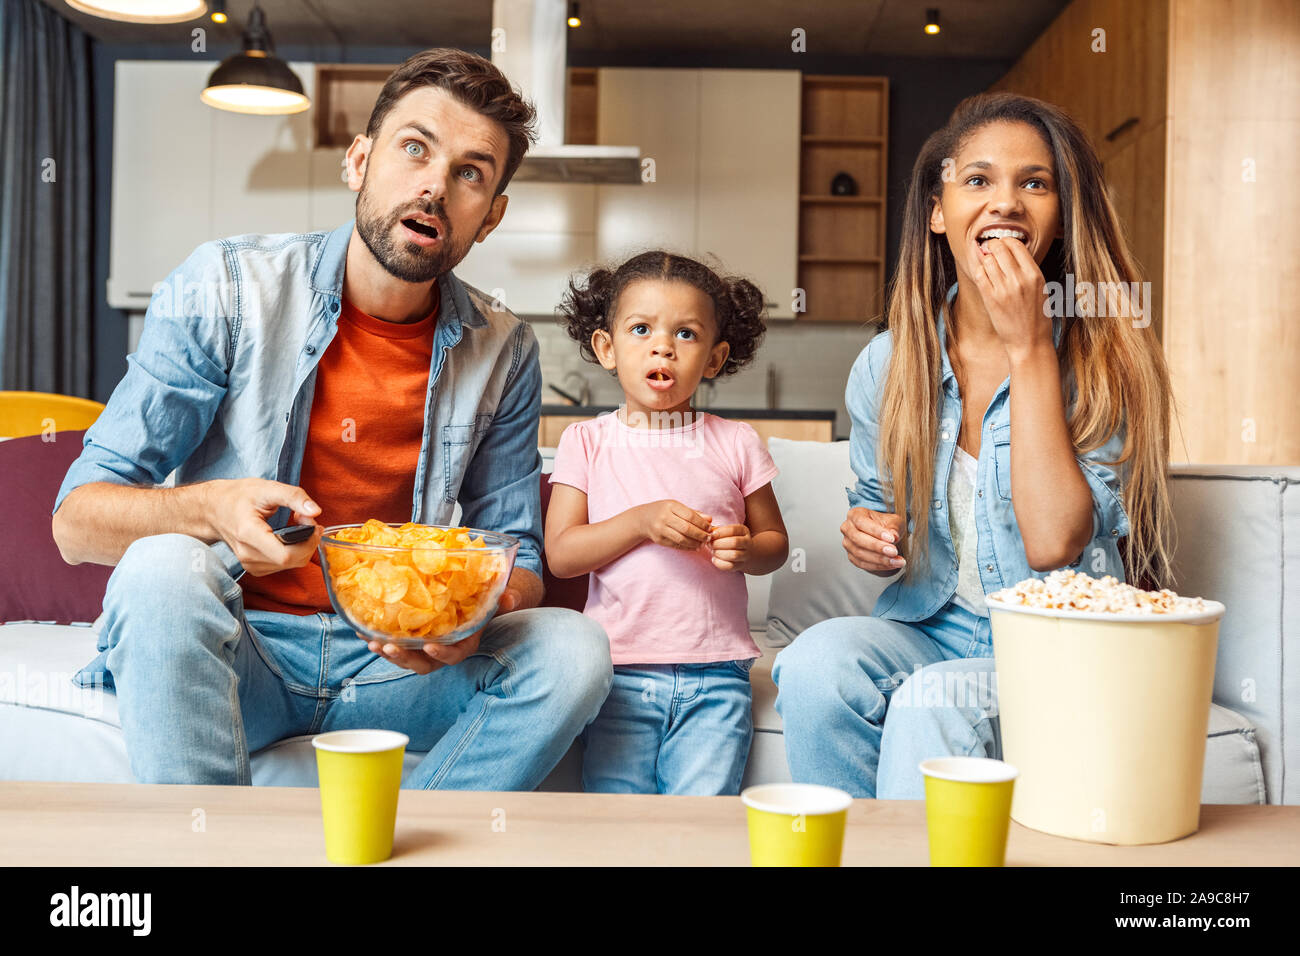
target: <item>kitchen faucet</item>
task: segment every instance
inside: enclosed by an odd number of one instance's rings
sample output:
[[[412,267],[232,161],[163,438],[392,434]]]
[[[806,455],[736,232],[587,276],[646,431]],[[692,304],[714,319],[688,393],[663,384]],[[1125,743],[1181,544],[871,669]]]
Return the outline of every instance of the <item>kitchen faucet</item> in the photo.
[[[579,406],[590,406],[592,398],[590,384],[585,376],[577,371],[570,371],[564,378],[562,382],[566,390],[571,393],[576,391]],[[577,389],[573,388],[569,383],[573,380],[577,380]]]

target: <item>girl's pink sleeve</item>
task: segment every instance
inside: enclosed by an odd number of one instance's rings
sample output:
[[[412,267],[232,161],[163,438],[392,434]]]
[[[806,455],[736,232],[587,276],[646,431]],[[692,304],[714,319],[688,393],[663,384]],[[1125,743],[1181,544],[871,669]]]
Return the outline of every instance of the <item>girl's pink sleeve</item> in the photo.
[[[742,495],[746,497],[759,490],[774,479],[779,472],[763,440],[752,427],[746,423],[737,423],[736,444],[739,469],[739,485]]]
[[[575,422],[564,429],[557,447],[550,482],[566,484],[576,488],[586,494],[588,487],[588,470],[589,462],[586,431],[582,422]]]

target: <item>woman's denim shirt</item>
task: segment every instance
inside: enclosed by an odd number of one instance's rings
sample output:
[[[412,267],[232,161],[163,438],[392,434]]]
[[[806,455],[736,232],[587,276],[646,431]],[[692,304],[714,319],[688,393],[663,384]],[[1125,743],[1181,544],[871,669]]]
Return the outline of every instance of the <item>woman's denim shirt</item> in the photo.
[[[242,236],[203,243],[154,291],[139,345],[103,413],[85,435],[83,451],[62,481],[54,511],[74,488],[92,481],[155,487],[252,476],[297,485],[307,437],[317,365],[337,330],[347,249],[353,226],[352,221],[331,232]],[[541,577],[540,456],[537,445],[541,387],[537,340],[530,326],[448,273],[439,279],[440,309],[435,331],[410,521],[449,524],[459,502],[464,525],[508,533],[521,541],[515,564]],[[212,547],[233,576],[243,573],[230,548],[221,541]],[[281,528],[290,514],[281,507],[269,523]]]
[[[948,523],[947,485],[963,416],[962,401],[946,350],[945,312],[958,291],[954,283],[937,321],[942,358],[942,399],[928,529],[929,567],[918,567],[910,579],[899,572],[873,608],[872,615],[905,622],[923,621],[938,612],[955,594],[958,579],[957,558]],[[1000,384],[983,416],[974,503],[980,580],[986,593],[1047,573],[1034,571],[1028,563],[1011,501],[1009,378]],[[889,512],[877,461],[880,434],[879,405],[892,350],[892,334],[886,330],[874,337],[854,362],[846,390],[846,404],[851,420],[850,457],[857,484],[846,489],[850,506]],[[1122,476],[1107,463],[1117,460],[1123,447],[1122,429],[1102,446],[1076,459],[1093,495],[1093,538],[1070,566],[1098,578],[1105,574],[1125,579],[1117,542],[1129,532],[1129,521],[1120,497]],[[1054,342],[1060,347],[1061,322],[1053,320]],[[907,514],[909,535],[914,529],[915,515]]]

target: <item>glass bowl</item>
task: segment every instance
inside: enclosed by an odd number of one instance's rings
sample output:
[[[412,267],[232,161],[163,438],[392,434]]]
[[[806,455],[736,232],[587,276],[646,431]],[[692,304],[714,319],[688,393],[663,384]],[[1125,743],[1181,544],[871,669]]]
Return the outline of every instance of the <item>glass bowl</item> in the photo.
[[[453,644],[476,632],[493,616],[509,579],[520,542],[508,535],[477,529],[443,525],[389,524],[394,541],[403,528],[423,528],[464,531],[468,536],[470,547],[448,547],[428,540],[410,544],[364,544],[337,537],[344,529],[361,528],[361,523],[326,527],[318,545],[328,595],[337,613],[363,638],[415,649],[426,643]],[[377,528],[381,523],[374,521],[365,523]]]

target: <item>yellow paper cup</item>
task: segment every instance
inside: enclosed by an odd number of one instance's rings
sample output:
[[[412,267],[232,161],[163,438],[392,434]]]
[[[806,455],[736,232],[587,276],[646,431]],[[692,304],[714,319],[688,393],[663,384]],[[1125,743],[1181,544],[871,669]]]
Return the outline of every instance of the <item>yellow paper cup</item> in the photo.
[[[1018,771],[1014,766],[999,760],[973,757],[943,757],[923,761],[919,766],[925,778],[927,824],[931,865],[1000,867],[1004,864],[1013,788]]]
[[[401,733],[383,730],[345,730],[318,735],[311,740],[316,752],[327,858],[332,862],[342,864],[367,864],[383,861],[391,856],[404,753],[409,738]]]
[[[752,866],[840,866],[847,811],[852,802],[851,795],[841,790],[820,785],[785,783],[749,787],[740,794],[747,811]]]

